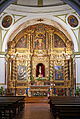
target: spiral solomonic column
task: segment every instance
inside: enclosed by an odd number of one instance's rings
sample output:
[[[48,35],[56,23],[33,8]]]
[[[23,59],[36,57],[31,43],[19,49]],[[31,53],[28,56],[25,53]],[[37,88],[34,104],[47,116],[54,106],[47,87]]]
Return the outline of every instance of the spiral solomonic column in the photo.
[[[31,97],[30,85],[30,81],[31,69],[31,61],[30,58],[27,62],[27,71],[28,75],[27,73],[28,77],[28,81],[27,85],[28,91],[28,96]]]
[[[53,78],[53,71],[54,61],[52,60],[50,60],[50,79],[52,82]]]

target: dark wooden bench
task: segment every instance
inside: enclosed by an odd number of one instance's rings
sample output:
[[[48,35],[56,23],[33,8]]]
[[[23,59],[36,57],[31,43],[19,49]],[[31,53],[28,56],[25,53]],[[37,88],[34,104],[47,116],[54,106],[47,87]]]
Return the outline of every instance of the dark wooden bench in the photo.
[[[50,110],[52,113],[55,119],[58,119],[56,118],[61,119],[80,119],[80,97],[73,97],[61,96],[51,97],[53,96],[49,97],[50,101],[49,104],[50,102]]]
[[[9,96],[11,97],[7,96],[9,97],[5,96],[0,96],[0,119],[11,119],[15,117],[17,113],[18,114],[24,107],[24,96]]]

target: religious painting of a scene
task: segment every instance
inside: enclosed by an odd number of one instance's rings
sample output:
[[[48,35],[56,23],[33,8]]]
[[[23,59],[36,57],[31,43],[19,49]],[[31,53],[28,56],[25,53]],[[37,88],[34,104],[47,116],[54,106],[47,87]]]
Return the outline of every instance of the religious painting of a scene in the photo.
[[[66,46],[63,40],[56,34],[54,34],[54,47],[57,48],[62,48],[66,47]]]
[[[26,80],[27,75],[26,72],[26,68],[28,67],[24,66],[19,66],[17,67],[18,69],[18,80]]]
[[[78,20],[74,15],[70,15],[68,18],[68,22],[71,27],[77,27],[78,25]]]
[[[9,15],[8,15],[4,17],[2,21],[2,25],[4,28],[8,28],[12,23],[12,17]]]
[[[46,49],[46,40],[44,35],[42,34],[37,34],[39,35],[35,38],[34,43],[34,49],[43,50],[41,49]]]
[[[16,48],[26,48],[26,37],[22,36],[18,41],[16,45]]]
[[[63,67],[64,66],[55,66],[55,80],[64,80]]]

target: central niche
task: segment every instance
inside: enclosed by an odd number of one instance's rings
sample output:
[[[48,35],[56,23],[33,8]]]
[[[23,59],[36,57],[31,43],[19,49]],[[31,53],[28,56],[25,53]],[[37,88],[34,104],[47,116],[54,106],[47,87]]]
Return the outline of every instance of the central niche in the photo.
[[[45,68],[44,64],[40,63],[36,66],[36,77],[45,77]]]

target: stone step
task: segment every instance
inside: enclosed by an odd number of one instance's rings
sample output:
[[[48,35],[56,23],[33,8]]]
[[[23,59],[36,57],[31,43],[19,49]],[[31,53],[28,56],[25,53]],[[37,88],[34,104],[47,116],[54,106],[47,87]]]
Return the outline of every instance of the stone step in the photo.
[[[26,103],[48,103],[49,101],[48,97],[26,97],[25,100]]]

